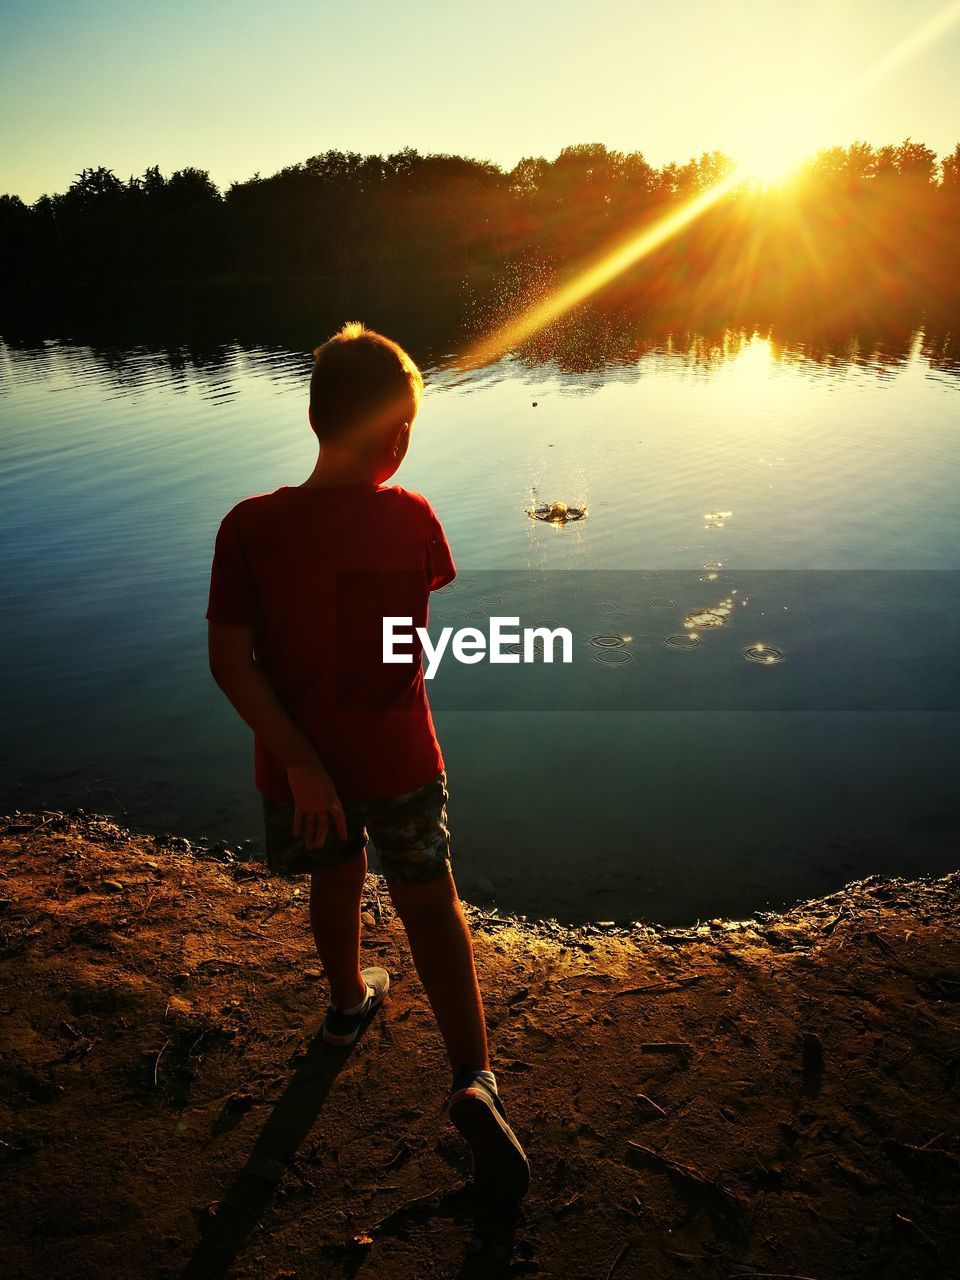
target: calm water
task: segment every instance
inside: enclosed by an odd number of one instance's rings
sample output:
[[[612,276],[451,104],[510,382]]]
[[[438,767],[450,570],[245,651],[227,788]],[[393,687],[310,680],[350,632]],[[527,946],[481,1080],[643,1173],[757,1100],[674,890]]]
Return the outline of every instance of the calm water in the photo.
[[[571,919],[645,917],[677,922],[770,907],[873,871],[941,871],[956,863],[958,706],[959,370],[918,331],[900,353],[845,341],[831,354],[744,333],[639,344],[604,362],[507,358],[474,374],[458,369],[454,350],[420,351],[429,386],[399,483],[426,492],[443,520],[462,578],[435,608],[445,626],[502,610],[489,601],[529,600],[531,617],[574,624],[578,647],[575,665],[498,701],[498,673],[445,672],[434,701],[449,771],[458,878],[463,894],[519,911]],[[218,839],[260,839],[250,736],[207,673],[204,613],[214,535],[221,516],[241,497],[305,479],[316,454],[305,416],[309,357],[293,350],[228,345],[198,356],[185,349],[98,348],[54,341],[0,345],[5,727],[0,785],[4,807],[75,806],[115,813],[126,825]],[[560,528],[528,518],[527,509],[555,501],[588,508],[587,519]],[[729,602],[721,627],[688,624],[696,610]],[[773,645],[782,662],[749,663],[743,649]],[[701,642],[686,652],[663,641],[694,630]]]

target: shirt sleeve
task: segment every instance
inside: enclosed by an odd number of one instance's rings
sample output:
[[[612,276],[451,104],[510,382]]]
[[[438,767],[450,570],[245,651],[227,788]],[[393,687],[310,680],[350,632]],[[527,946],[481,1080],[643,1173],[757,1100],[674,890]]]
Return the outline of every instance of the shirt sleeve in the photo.
[[[442,525],[432,508],[428,506],[429,516],[428,524],[427,569],[430,591],[437,590],[451,582],[456,576],[456,569]]]
[[[257,598],[249,568],[238,534],[235,520],[229,512],[221,522],[217,533],[211,571],[208,601],[205,618],[211,622],[238,625],[255,625],[257,613]]]

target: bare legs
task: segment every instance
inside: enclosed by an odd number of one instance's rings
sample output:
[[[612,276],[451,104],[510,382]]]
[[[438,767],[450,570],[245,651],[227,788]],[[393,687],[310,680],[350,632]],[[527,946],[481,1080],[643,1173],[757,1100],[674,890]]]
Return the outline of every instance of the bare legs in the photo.
[[[391,896],[404,924],[416,968],[425,989],[446,1047],[454,1075],[461,1068],[490,1069],[482,1000],[475,970],[471,939],[452,875],[448,874],[423,884],[390,883]]]
[[[330,986],[331,999],[338,1008],[351,1008],[365,998],[366,985],[360,974],[359,953],[361,923],[360,916],[361,898],[367,866],[366,852],[362,851],[360,855],[336,867],[313,872],[311,876],[310,903],[310,922],[317,950]]]
[[[483,1006],[475,969],[471,939],[452,875],[448,874],[422,884],[389,883],[392,900],[405,926],[414,963],[436,1018],[454,1073],[461,1068],[490,1069]],[[364,982],[360,975],[360,903],[367,865],[365,853],[334,869],[313,872],[311,879],[310,920],[316,946],[330,985],[331,999],[339,1008],[351,1008],[364,998]]]

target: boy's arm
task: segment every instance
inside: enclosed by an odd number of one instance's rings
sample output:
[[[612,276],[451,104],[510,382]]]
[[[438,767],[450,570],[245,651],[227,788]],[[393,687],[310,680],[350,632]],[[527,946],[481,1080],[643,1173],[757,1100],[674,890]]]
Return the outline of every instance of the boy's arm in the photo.
[[[219,623],[208,620],[208,651],[211,674],[240,716],[286,766],[295,805],[293,833],[300,836],[302,824],[305,845],[309,848],[320,847],[326,841],[330,815],[342,840],[346,838],[344,812],[332,780],[313,746],[289,715],[254,655],[254,630],[253,626]]]
[[[456,578],[456,570],[449,545],[445,533],[439,520],[432,508],[428,505],[428,533],[427,558],[428,590],[432,591],[441,589]]]

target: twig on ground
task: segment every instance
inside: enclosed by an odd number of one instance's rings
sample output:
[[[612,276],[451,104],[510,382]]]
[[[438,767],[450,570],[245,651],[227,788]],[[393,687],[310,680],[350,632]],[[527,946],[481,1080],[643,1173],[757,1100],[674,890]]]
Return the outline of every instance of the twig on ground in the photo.
[[[704,975],[700,974],[696,974],[688,976],[621,990],[613,993],[619,997],[663,991],[672,991],[699,983]]]
[[[926,1142],[922,1143],[918,1149],[925,1150],[930,1148],[943,1137],[946,1135],[942,1132],[937,1135]]]
[[[581,1199],[583,1194],[581,1190],[577,1190],[570,1199],[559,1206],[554,1212],[560,1214],[567,1212]]]
[[[731,1276],[729,1280],[816,1280],[816,1278],[804,1275],[800,1275],[795,1273],[780,1273],[742,1272]]]
[[[155,1060],[153,1077],[154,1087],[158,1087],[158,1073],[160,1060],[172,1041],[172,1037],[168,1037],[164,1044],[158,1052]]]
[[[687,1182],[691,1183],[701,1190],[705,1190],[740,1207],[747,1204],[747,1198],[741,1193],[727,1187],[693,1167],[685,1165],[665,1154],[628,1139],[628,1146],[638,1152],[647,1160],[662,1167],[668,1172]]]
[[[614,1259],[607,1273],[606,1280],[610,1280],[628,1252],[635,1242],[629,1239],[622,1247]]]
[[[637,1101],[642,1101],[647,1104],[663,1117],[667,1115],[667,1111],[647,1095],[640,1092],[637,1096]]]
[[[476,918],[478,922],[485,924],[501,926],[506,926],[512,922],[504,917],[489,913],[478,913]]]
[[[692,1046],[687,1042],[680,1041],[666,1042],[645,1042],[640,1045],[642,1053],[676,1053],[686,1058],[692,1053]]]
[[[916,1222],[902,1214],[896,1213],[894,1216],[895,1225],[905,1230],[916,1232],[919,1236],[932,1250],[935,1254],[939,1252],[936,1244],[931,1238]]]
[[[314,1191],[317,1190],[316,1185],[311,1180],[301,1173],[295,1161],[290,1161],[286,1162],[288,1168],[298,1180],[301,1184]]]
[[[436,1187],[427,1192],[404,1202],[397,1206],[367,1229],[369,1235],[379,1230],[391,1219],[416,1205],[434,1198],[442,1188]]]
[[[822,932],[825,937],[831,937],[837,926],[847,913],[847,906],[842,904],[837,913],[833,918],[824,928]]]
[[[919,1156],[924,1157],[933,1162],[938,1163],[946,1169],[953,1171],[960,1169],[960,1159],[948,1150],[927,1144],[918,1146],[889,1137],[883,1145],[887,1152],[912,1158]]]
[[[384,1163],[380,1167],[381,1171],[394,1168],[403,1163],[410,1156],[410,1149],[409,1144],[405,1141],[401,1141],[397,1151]]]

